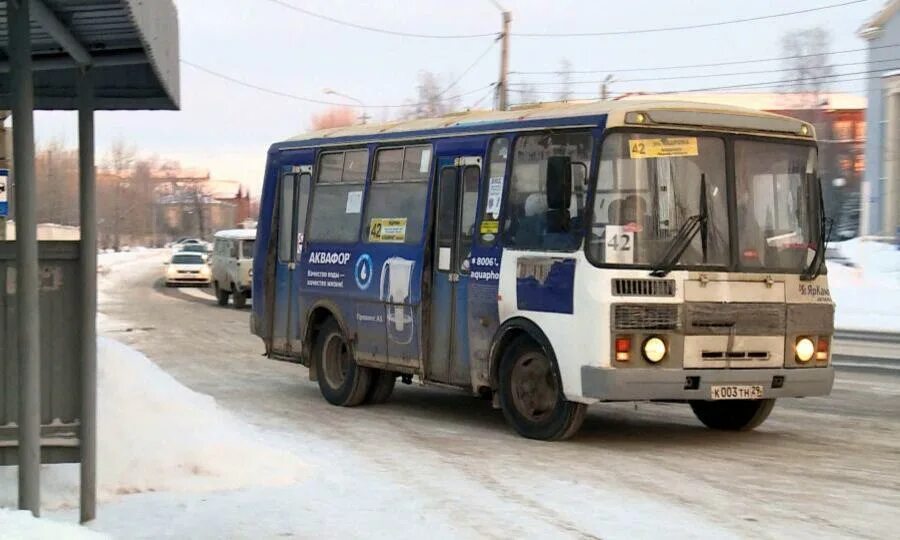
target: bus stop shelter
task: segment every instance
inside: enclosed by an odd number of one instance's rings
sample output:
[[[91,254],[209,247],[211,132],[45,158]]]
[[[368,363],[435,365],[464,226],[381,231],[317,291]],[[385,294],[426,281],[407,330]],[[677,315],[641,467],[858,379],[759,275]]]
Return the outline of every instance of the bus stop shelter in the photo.
[[[16,241],[2,243],[0,258],[6,277],[2,298],[6,318],[0,336],[0,465],[18,465],[18,507],[40,514],[40,463],[79,462],[81,473],[81,521],[94,519],[96,502],[96,278],[97,232],[94,156],[94,110],[178,110],[179,102],[178,20],[173,0],[0,0],[0,109],[11,109],[13,126],[12,207],[15,211]],[[36,229],[35,159],[33,110],[78,110],[80,240],[77,245],[37,241]]]

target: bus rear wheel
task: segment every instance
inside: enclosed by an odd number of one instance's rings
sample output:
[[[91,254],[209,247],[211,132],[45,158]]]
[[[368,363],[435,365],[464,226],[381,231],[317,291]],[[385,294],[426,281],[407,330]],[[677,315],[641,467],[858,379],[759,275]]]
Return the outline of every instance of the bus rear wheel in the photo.
[[[763,423],[769,415],[775,405],[775,399],[766,399],[762,400],[691,401],[690,405],[695,415],[703,424],[712,429],[731,431],[749,431]]]
[[[372,381],[369,389],[366,395],[364,402],[368,404],[381,404],[386,402],[391,396],[395,386],[397,377],[397,373],[392,371],[387,370],[375,369],[372,377]]]
[[[564,440],[574,435],[583,424],[587,405],[566,400],[563,393],[557,364],[533,341],[527,338],[519,338],[512,343],[502,356],[499,374],[499,399],[505,418],[520,435],[528,438],[542,440]]]
[[[371,384],[371,369],[356,364],[351,347],[337,322],[333,319],[328,319],[319,332],[314,351],[314,356],[318,377],[318,385],[323,396],[329,403],[339,406],[355,406],[361,404],[364,400]]]

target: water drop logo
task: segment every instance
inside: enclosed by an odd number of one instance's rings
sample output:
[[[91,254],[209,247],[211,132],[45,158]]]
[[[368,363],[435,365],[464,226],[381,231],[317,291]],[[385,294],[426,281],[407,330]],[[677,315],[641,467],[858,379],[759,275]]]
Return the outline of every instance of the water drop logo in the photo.
[[[373,267],[372,260],[369,254],[361,254],[357,260],[355,267],[355,281],[360,290],[366,290],[370,286],[372,278],[372,269]]]

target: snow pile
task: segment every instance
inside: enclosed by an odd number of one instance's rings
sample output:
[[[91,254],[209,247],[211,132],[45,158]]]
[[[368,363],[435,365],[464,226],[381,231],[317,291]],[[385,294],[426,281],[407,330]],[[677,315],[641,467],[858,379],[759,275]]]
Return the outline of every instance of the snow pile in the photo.
[[[835,324],[838,329],[848,329],[895,331],[900,332],[900,251],[896,246],[879,242],[856,239],[834,244],[842,255],[854,263],[855,268],[832,262],[828,263],[829,288],[836,305]]]
[[[91,540],[109,538],[106,535],[94,532],[75,524],[55,522],[47,519],[34,518],[30,512],[7,510],[0,508],[0,540],[37,540],[41,539],[66,540]]]
[[[182,385],[140,353],[114,340],[101,337],[98,341],[98,459],[99,499],[108,500],[122,494],[156,491],[207,491],[230,490],[253,486],[278,486],[296,483],[304,476],[304,464],[295,454],[274,447],[262,440],[260,433],[217,406],[213,397],[197,393]],[[78,504],[78,465],[52,465],[42,468],[42,498],[45,509]],[[16,498],[16,467],[2,467],[0,471],[0,506],[14,506]]]

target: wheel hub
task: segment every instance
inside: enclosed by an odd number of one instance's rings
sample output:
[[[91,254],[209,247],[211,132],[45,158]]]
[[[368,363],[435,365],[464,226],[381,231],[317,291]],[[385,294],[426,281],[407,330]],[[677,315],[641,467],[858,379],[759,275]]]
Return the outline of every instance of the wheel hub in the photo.
[[[513,403],[518,412],[532,421],[540,421],[552,413],[557,404],[559,388],[557,379],[548,359],[539,353],[525,354],[518,359],[512,370],[511,379],[511,384]]]
[[[349,349],[344,339],[336,333],[330,336],[325,344],[323,352],[324,358],[324,376],[327,382],[330,387],[336,389],[341,387],[346,379],[351,365],[350,358]]]

